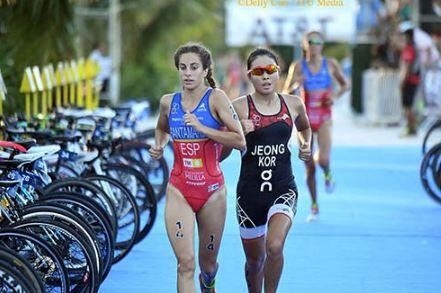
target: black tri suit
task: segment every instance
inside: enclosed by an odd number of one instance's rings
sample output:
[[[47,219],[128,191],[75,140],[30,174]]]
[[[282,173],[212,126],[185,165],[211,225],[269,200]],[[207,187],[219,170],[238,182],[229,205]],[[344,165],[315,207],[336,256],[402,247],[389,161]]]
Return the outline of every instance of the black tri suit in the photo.
[[[279,93],[280,109],[276,115],[262,115],[256,108],[251,95],[247,96],[248,112],[248,119],[253,121],[255,130],[246,135],[247,149],[242,156],[240,176],[237,188],[237,215],[240,227],[240,234],[243,239],[251,239],[260,237],[266,233],[266,225],[271,216],[277,213],[285,214],[292,220],[296,212],[297,198],[297,189],[291,165],[291,153],[288,147],[293,128],[293,120],[283,97]]]

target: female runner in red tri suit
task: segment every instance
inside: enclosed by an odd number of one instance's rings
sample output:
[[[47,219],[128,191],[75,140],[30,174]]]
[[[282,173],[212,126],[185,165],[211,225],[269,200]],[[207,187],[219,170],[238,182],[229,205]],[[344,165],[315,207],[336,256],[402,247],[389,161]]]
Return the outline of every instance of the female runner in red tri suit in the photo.
[[[223,176],[219,163],[222,145],[240,149],[245,149],[245,139],[239,122],[229,99],[222,90],[217,89],[212,74],[212,60],[209,51],[199,44],[187,44],[177,49],[174,57],[175,65],[178,70],[183,91],[164,95],[160,102],[160,110],[155,137],[156,145],[151,147],[150,152],[152,158],[157,159],[162,156],[164,147],[172,135],[174,146],[174,163],[166,193],[165,220],[168,237],[177,259],[177,284],[178,292],[196,292],[194,280],[195,264],[194,233],[195,219],[197,223],[199,236],[199,264],[201,272],[199,279],[202,292],[215,292],[215,278],[218,267],[217,258],[224,227],[226,212],[226,190]],[[210,86],[204,84],[205,79]]]

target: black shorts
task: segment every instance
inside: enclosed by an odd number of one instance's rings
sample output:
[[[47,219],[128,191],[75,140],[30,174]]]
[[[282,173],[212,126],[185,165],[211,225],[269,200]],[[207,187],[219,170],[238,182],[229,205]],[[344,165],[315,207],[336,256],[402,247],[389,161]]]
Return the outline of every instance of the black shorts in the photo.
[[[237,216],[240,228],[240,234],[243,239],[252,239],[260,237],[266,233],[266,225],[271,216],[277,213],[281,213],[286,215],[292,220],[296,213],[297,201],[298,196],[297,187],[294,180],[291,180],[286,183],[278,184],[273,184],[274,188],[271,192],[256,192],[256,189],[243,183],[239,182],[237,190],[237,202],[236,206]]]
[[[408,83],[404,83],[404,85],[402,91],[402,103],[403,107],[410,108],[414,105],[413,104],[415,96],[416,91],[418,87],[418,85],[416,85]]]

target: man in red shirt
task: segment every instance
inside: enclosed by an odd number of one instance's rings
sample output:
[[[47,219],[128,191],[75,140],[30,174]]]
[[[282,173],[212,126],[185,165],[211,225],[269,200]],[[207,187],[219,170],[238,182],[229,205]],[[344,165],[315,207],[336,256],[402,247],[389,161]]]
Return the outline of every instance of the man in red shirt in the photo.
[[[404,134],[407,136],[416,135],[416,123],[414,114],[412,110],[413,103],[416,91],[420,82],[420,64],[414,40],[413,29],[409,29],[404,32],[405,40],[405,45],[402,51],[400,61],[400,87],[402,99],[402,103],[407,121],[407,128]]]

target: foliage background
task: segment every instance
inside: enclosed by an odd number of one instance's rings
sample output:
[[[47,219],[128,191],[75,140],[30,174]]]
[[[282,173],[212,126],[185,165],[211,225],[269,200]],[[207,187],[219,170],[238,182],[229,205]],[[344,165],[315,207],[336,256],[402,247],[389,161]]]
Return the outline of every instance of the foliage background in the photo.
[[[172,59],[175,48],[189,41],[200,42],[210,48],[214,56],[219,56],[230,50],[225,46],[224,0],[121,0],[122,46],[121,91],[121,100],[130,99],[148,99],[155,110],[161,94],[176,90],[179,84]],[[107,17],[91,13],[83,13],[79,11],[105,11],[109,5],[109,0],[17,0],[14,5],[0,5],[0,66],[8,91],[8,98],[5,107],[6,112],[15,112],[23,109],[23,97],[18,93],[25,66],[39,66],[88,56],[97,40],[107,44]],[[279,52],[287,66],[292,59],[292,47],[274,47]],[[332,45],[327,48],[329,54],[342,58],[346,48]],[[251,47],[236,49],[244,60]]]
[[[178,80],[172,61],[173,52],[180,45],[190,40],[203,43],[212,50],[213,55],[225,50],[224,39],[223,1],[211,0],[121,0],[122,45],[122,79],[121,98],[148,98],[155,107],[161,94],[176,89]],[[90,9],[103,9],[108,7],[108,1],[32,0],[19,0],[13,5],[4,5],[0,7],[0,66],[8,91],[8,99],[4,109],[8,112],[14,112],[23,108],[22,97],[18,91],[25,66],[39,66],[80,57],[87,57],[96,41],[107,42],[107,17],[96,17],[75,13],[75,8]]]

